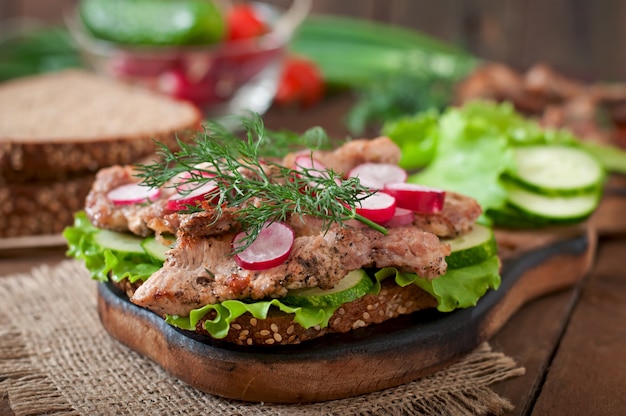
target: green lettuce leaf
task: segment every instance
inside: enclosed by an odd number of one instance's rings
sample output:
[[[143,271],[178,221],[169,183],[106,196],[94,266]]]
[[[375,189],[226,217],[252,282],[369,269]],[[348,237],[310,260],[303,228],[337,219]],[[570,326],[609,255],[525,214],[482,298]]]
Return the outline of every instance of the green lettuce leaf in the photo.
[[[509,131],[503,130],[506,124],[500,120],[505,114],[495,114],[500,117],[492,116],[491,111],[485,116],[479,116],[481,112],[473,111],[472,106],[461,109],[452,109],[443,114],[439,121],[439,131],[437,147],[433,160],[424,170],[410,176],[407,181],[440,188],[465,194],[474,197],[483,208],[502,208],[507,200],[507,192],[500,182],[501,173],[514,168],[513,150],[509,147]],[[476,115],[468,116],[465,112]]]
[[[204,322],[203,326],[212,337],[219,339],[223,338],[228,334],[231,322],[248,311],[256,319],[265,319],[271,305],[286,313],[294,314],[294,321],[306,329],[315,326],[326,327],[330,318],[339,306],[322,308],[310,307],[294,307],[283,304],[279,299],[270,300],[249,303],[238,300],[228,300],[218,304],[211,304],[191,311],[190,315],[186,317],[167,315],[165,321],[174,326],[187,330],[194,330],[198,322],[208,313],[213,310],[216,314],[214,318]]]
[[[430,110],[420,113],[413,117],[403,117],[396,120],[385,123],[382,129],[382,134],[390,138],[402,148],[402,154],[398,165],[407,170],[412,170],[425,167],[433,160],[438,139],[438,123],[439,115],[436,110]]]
[[[85,213],[81,211],[75,214],[73,226],[65,227],[63,235],[68,244],[67,255],[76,259],[84,261],[86,267],[89,271],[91,278],[105,283],[110,278],[116,282],[127,279],[132,283],[140,280],[144,281],[163,266],[155,263],[147,254],[143,256],[135,254],[122,253],[109,249],[104,249],[94,242],[94,237],[100,230],[91,224]]]
[[[568,130],[543,129],[537,122],[526,118],[516,111],[510,103],[496,103],[484,101],[473,101],[460,108],[449,108],[438,117],[434,126],[429,124],[433,113],[418,114],[412,117],[403,118],[401,125],[396,121],[386,122],[382,129],[408,156],[403,156],[404,166],[424,169],[409,176],[408,181],[462,193],[476,199],[485,211],[504,209],[507,197],[507,192],[501,180],[505,173],[514,174],[516,170],[513,154],[514,147],[535,144],[558,144],[578,147],[595,157],[608,172],[626,173],[626,152],[615,147],[581,141]],[[434,150],[424,145],[435,140]],[[423,152],[420,157],[414,156],[417,152]]]
[[[499,272],[500,262],[497,256],[493,257],[479,264],[458,269],[448,270],[446,274],[438,278],[431,280],[425,279],[411,273],[402,273],[392,267],[383,268],[376,273],[377,278],[386,278],[393,275],[397,284],[404,287],[410,284],[415,284],[438,300],[437,309],[442,312],[450,312],[456,309],[475,306],[480,298],[486,293],[489,288],[497,290],[502,282]]]

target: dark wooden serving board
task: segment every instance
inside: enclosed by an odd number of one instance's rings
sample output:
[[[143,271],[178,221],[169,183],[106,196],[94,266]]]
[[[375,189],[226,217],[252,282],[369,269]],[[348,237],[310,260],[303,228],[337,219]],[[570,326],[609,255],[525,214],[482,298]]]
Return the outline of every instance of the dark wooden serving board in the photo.
[[[490,291],[474,307],[445,314],[434,311],[423,311],[345,334],[328,335],[299,345],[266,348],[239,347],[202,339],[169,326],[158,316],[131,303],[107,284],[98,284],[98,311],[104,327],[115,338],[132,349],[153,360],[174,376],[202,391],[229,398],[248,401],[282,403],[323,401],[354,396],[400,385],[431,373],[451,363],[493,336],[524,303],[543,295],[577,284],[591,267],[595,248],[595,235],[587,227],[568,234],[551,233],[541,236],[520,232],[500,232],[498,238],[509,243],[519,241],[514,252],[504,253],[501,287],[496,291]]]

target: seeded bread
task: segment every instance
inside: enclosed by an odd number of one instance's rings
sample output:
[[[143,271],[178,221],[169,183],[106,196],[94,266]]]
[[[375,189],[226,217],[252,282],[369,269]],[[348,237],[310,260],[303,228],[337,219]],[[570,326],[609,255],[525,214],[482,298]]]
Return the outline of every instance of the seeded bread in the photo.
[[[11,183],[33,180],[61,180],[80,174],[95,172],[104,166],[133,163],[154,151],[154,139],[169,145],[175,145],[175,136],[198,128],[202,119],[200,111],[191,104],[173,100],[159,95],[84,71],[69,70],[56,73],[22,78],[0,84],[0,181]]]
[[[40,181],[29,183],[6,184],[0,187],[0,238],[11,238],[24,236],[61,234],[66,225],[73,223],[73,214],[84,207],[84,202],[94,180],[94,175],[85,175],[76,178],[63,181]]]
[[[135,163],[154,153],[156,140],[174,149],[177,137],[183,139],[198,129],[202,120],[202,113],[193,105],[181,102],[84,71],[70,70],[51,74],[22,78],[0,84],[0,238],[6,238],[60,233],[64,227],[71,224],[73,212],[82,209],[96,172],[102,168],[117,164],[125,165]]]
[[[330,318],[328,326],[324,328],[319,327],[305,328],[293,321],[293,315],[282,312],[274,308],[270,308],[266,319],[256,319],[249,313],[245,313],[231,322],[228,335],[220,341],[245,346],[261,345],[265,346],[280,345],[293,345],[332,333],[342,333],[375,324],[423,309],[435,308],[437,304],[436,299],[416,285],[411,285],[404,287],[398,286],[393,279],[385,279],[381,285],[381,292],[377,295],[366,295],[352,302],[347,303],[338,308]],[[211,311],[196,324],[196,332],[210,338],[210,334],[203,328],[204,322],[215,318],[215,311]],[[137,287],[125,279],[115,285],[130,297]]]

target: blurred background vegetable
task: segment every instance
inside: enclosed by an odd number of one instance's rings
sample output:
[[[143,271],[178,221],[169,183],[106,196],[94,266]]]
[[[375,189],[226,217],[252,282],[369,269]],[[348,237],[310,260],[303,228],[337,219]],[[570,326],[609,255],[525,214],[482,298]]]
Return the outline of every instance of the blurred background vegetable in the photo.
[[[4,33],[4,37],[0,37],[0,82],[15,78],[69,68],[82,67],[82,61],[67,31],[60,27],[42,27],[38,25],[29,29],[21,30],[9,30]]]
[[[362,135],[368,126],[380,127],[383,122],[433,108],[439,110],[451,103],[455,84],[468,75],[479,63],[478,59],[466,52],[414,30],[354,18],[330,16],[312,16],[305,21],[292,42],[291,48],[294,52],[309,57],[318,65],[329,90],[351,90],[355,93],[356,103],[346,117],[347,127],[353,135]]]
[[[200,0],[157,1],[153,0],[80,0],[78,4],[78,11],[82,22],[90,33],[96,38],[126,45],[207,45],[216,43],[224,38],[226,27],[222,13],[212,1]]]

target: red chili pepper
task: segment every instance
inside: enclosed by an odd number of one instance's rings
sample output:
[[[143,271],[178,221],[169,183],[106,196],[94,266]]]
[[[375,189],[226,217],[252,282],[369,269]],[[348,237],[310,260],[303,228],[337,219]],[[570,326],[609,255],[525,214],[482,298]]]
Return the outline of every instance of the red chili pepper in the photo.
[[[277,92],[274,99],[274,103],[281,106],[297,104],[303,107],[309,107],[319,102],[323,97],[325,93],[325,84],[321,72],[318,67],[313,61],[299,57],[288,57],[284,63]]]
[[[245,4],[239,4],[232,7],[226,16],[227,32],[226,40],[235,40],[251,38],[260,36],[264,34],[269,30],[265,23],[257,14],[252,6]]]

